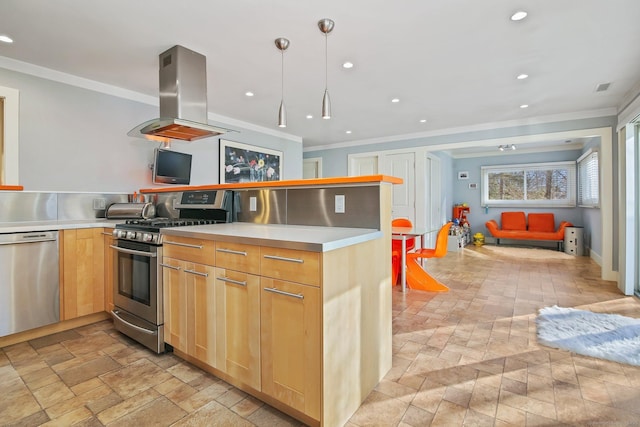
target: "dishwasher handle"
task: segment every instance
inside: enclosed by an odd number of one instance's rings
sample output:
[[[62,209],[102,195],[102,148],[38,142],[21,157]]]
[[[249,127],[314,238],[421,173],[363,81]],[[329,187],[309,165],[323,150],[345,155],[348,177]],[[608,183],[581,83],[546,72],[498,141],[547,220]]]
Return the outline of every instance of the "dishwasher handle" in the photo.
[[[5,245],[40,242],[56,241],[58,237],[58,231],[47,231],[45,232],[33,232],[21,233],[23,232],[14,233],[0,234],[0,245]]]

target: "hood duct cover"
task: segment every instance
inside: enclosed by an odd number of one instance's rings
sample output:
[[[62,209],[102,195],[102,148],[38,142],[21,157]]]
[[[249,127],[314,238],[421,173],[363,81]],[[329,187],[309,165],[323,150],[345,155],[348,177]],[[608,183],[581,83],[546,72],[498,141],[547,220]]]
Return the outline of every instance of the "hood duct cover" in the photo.
[[[166,143],[172,140],[190,141],[222,134],[230,130],[213,126],[207,124],[206,57],[200,54],[177,45],[159,55],[159,78],[160,118],[151,120],[141,124],[129,132],[129,136],[141,137]]]

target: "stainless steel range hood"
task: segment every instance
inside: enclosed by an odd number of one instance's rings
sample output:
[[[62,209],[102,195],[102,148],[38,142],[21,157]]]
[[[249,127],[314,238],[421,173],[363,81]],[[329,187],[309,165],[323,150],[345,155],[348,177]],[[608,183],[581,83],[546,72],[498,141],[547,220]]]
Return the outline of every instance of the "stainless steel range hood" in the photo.
[[[160,118],[147,121],[128,132],[129,136],[140,137],[155,141],[168,143],[172,140],[190,141],[222,134],[231,130],[213,126],[207,124],[206,57],[200,54],[177,45],[159,55],[159,78]]]

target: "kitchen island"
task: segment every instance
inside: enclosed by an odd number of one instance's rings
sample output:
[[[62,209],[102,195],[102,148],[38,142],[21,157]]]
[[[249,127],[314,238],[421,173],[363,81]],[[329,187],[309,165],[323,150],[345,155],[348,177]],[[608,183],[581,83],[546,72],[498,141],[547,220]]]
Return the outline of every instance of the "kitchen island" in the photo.
[[[375,201],[375,215],[367,218],[358,200],[357,188],[338,188],[335,192],[346,195],[348,206],[344,222],[356,220],[370,228],[254,222],[268,217],[276,204],[289,220],[307,221],[312,214],[300,215],[294,211],[299,206],[315,206],[294,198],[315,197],[313,189],[287,194],[287,205],[279,205],[275,202],[263,207],[258,204],[256,212],[240,218],[251,221],[163,229],[163,281],[165,342],[172,346],[177,355],[309,425],[343,426],[391,367],[392,343],[390,263],[391,216],[391,186],[383,182],[366,182],[366,197]],[[250,189],[239,199],[275,200],[279,198],[258,189]],[[328,218],[335,213],[325,210],[319,217]]]

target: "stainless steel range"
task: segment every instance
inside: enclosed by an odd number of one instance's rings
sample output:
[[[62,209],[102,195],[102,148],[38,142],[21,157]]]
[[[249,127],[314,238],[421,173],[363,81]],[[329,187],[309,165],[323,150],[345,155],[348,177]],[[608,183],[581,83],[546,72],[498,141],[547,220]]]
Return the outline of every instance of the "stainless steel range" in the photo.
[[[174,205],[179,211],[179,218],[169,218],[129,219],[125,223],[116,225],[113,235],[116,239],[115,244],[111,246],[116,253],[114,264],[114,308],[112,312],[115,328],[126,335],[158,353],[165,352],[164,337],[163,293],[161,261],[162,263],[162,228],[231,222],[232,193],[222,190],[183,192],[180,203]]]

